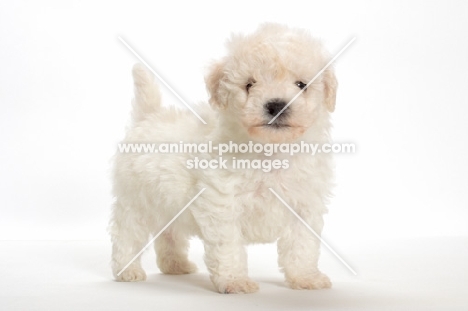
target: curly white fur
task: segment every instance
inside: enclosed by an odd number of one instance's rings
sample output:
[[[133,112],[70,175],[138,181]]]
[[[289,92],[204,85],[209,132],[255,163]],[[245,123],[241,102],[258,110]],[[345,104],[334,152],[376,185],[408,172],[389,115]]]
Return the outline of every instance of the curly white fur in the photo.
[[[220,293],[250,293],[258,290],[258,285],[248,277],[245,245],[249,243],[264,243],[277,241],[279,264],[289,286],[295,289],[317,289],[331,287],[331,282],[317,269],[320,243],[267,188],[273,188],[320,235],[332,180],[331,158],[329,154],[297,155],[275,154],[268,159],[288,159],[290,168],[274,170],[268,173],[252,169],[189,170],[184,163],[195,155],[185,154],[142,154],[118,153],[115,158],[113,179],[115,200],[110,229],[113,243],[112,268],[118,281],[140,281],[147,278],[138,259],[121,274],[117,274],[163,226],[203,188],[207,189],[155,242],[158,266],[163,273],[174,274],[192,273],[197,269],[187,258],[190,236],[198,236],[203,240],[205,248],[205,260],[212,282]],[[236,142],[296,142],[300,140],[318,143],[329,142],[330,114],[334,109],[337,83],[331,68],[327,69],[287,110],[278,127],[265,125],[273,117],[264,110],[266,103],[277,100],[288,102],[299,90],[296,81],[307,83],[326,64],[328,57],[320,42],[312,38],[307,32],[274,24],[264,24],[254,34],[233,36],[228,43],[228,55],[212,65],[206,79],[211,106],[205,105],[202,115],[209,125],[203,125],[190,112],[161,107],[159,91],[151,75],[140,64],[134,67],[135,94],[132,123],[123,142],[205,142],[210,140],[215,143]],[[257,154],[229,154],[239,159],[266,158]],[[198,155],[207,159],[216,156],[209,154]]]

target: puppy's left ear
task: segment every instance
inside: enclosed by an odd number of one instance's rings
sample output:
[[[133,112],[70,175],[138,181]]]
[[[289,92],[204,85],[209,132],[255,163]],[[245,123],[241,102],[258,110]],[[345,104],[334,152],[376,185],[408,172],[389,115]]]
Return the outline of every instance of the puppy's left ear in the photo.
[[[329,68],[323,72],[323,80],[322,80],[324,84],[324,99],[326,107],[329,112],[333,112],[335,110],[336,96],[337,89],[338,85],[338,83],[335,76],[333,68]]]
[[[205,83],[210,96],[209,101],[210,105],[214,108],[225,108],[227,103],[227,98],[226,91],[222,89],[222,84],[225,79],[224,67],[225,65],[224,61],[220,61],[211,65],[208,73],[205,77]]]

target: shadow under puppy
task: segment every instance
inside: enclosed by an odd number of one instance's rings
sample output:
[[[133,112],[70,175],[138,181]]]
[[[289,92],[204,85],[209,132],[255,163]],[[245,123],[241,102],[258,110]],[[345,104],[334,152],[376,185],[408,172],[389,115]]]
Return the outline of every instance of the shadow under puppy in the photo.
[[[258,284],[248,277],[246,248],[247,243],[268,243],[277,241],[278,261],[287,283],[292,289],[318,289],[331,287],[330,279],[317,268],[321,243],[278,199],[269,189],[270,187],[291,206],[317,233],[321,233],[332,181],[332,155],[324,153],[292,155],[276,152],[269,156],[256,153],[232,152],[222,155],[227,158],[273,160],[287,161],[287,167],[273,170],[227,168],[202,170],[187,168],[187,161],[196,157],[210,160],[218,157],[217,152],[200,154],[117,153],[114,160],[113,191],[115,198],[110,229],[112,240],[112,269],[117,281],[141,281],[147,278],[138,258],[120,274],[118,274],[147,243],[150,236],[158,233],[202,188],[206,190],[154,242],[159,270],[168,274],[194,273],[197,267],[188,260],[189,237],[197,236],[204,242],[205,262],[216,290],[222,293],[250,293],[258,290]],[[208,125],[203,125],[190,111],[162,107],[159,91],[152,75],[141,65],[135,65],[133,72],[135,91],[131,125],[122,143],[160,143],[164,142],[205,143],[212,140],[213,146],[223,143],[288,143],[311,142],[320,144],[329,142],[330,114],[334,109],[337,84],[332,68],[325,70],[272,124],[268,124],[286,105],[327,63],[329,56],[319,41],[310,36],[307,31],[274,24],[264,24],[255,32],[249,35],[233,35],[227,44],[228,53],[225,57],[212,65],[206,79],[210,105],[201,106],[201,115]]]

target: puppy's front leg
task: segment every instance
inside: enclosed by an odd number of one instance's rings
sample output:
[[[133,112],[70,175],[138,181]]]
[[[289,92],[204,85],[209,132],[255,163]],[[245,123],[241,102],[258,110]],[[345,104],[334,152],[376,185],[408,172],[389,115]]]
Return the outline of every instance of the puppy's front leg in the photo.
[[[214,201],[206,202],[204,198],[200,198],[197,203],[203,203],[198,206],[193,208],[192,213],[200,229],[201,237],[203,239],[205,250],[205,263],[210,274],[210,278],[217,290],[221,293],[231,294],[238,293],[252,293],[258,291],[258,284],[249,279],[248,274],[246,251],[239,224],[236,222],[237,216],[236,210],[231,206],[223,206],[213,207]]]
[[[278,260],[280,268],[284,272],[287,284],[293,289],[322,289],[331,287],[331,283],[328,277],[319,271],[318,267],[318,263],[320,252],[320,241],[316,236],[301,223],[294,218],[288,229],[283,234],[277,243],[278,251]],[[303,218],[312,228],[320,237],[323,226],[323,219],[321,215],[312,215]]]
[[[245,247],[240,241],[233,240],[217,241],[205,241],[205,262],[210,274],[210,278],[217,290],[221,293],[229,294],[248,293],[256,292],[259,288],[257,283],[253,281],[248,277],[247,266],[247,257]]]

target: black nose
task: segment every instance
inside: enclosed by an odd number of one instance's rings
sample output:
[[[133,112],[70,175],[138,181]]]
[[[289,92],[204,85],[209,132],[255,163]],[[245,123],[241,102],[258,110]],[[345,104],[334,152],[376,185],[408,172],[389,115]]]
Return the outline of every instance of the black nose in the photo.
[[[268,115],[272,117],[276,116],[286,105],[287,103],[284,101],[280,99],[274,99],[272,100],[271,100],[264,105],[267,116]],[[282,114],[277,118],[281,117],[287,113],[287,109],[282,112]]]

